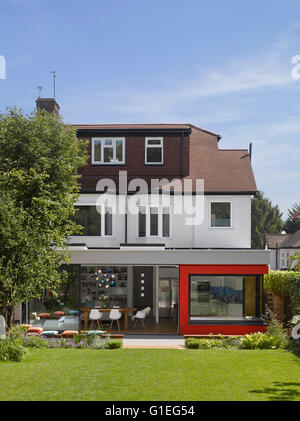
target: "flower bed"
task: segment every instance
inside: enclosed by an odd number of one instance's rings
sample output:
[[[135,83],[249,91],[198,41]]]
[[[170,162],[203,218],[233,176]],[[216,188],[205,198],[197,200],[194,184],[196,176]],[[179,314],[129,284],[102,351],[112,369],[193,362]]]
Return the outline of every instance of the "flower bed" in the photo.
[[[8,360],[21,361],[27,353],[27,348],[42,348],[65,349],[69,348],[78,349],[121,349],[123,344],[121,340],[112,340],[109,335],[102,337],[98,335],[79,334],[71,338],[64,338],[48,337],[37,334],[29,336],[26,333],[27,327],[14,326],[11,329],[7,338],[0,340],[0,360]]]

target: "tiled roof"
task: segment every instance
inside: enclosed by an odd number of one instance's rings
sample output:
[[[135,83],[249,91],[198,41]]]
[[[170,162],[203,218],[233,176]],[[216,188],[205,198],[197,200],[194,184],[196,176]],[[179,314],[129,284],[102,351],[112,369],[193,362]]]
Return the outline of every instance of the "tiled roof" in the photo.
[[[300,218],[300,211],[298,212],[292,216],[294,217],[292,218]]]
[[[289,236],[289,234],[266,234],[266,243],[268,244],[268,248],[280,248],[282,244]]]
[[[190,175],[186,178],[199,179],[204,179],[205,186],[205,191],[210,192],[256,192],[257,188],[253,173],[248,150],[244,149],[228,150],[219,149],[217,141],[213,142],[211,136],[206,136],[198,130],[192,130],[190,137]]]
[[[266,241],[269,245],[269,248],[300,248],[300,229],[293,234],[266,234]]]
[[[222,137],[220,135],[191,124],[187,123],[160,123],[156,124],[74,124],[70,126],[76,127],[79,130],[91,131],[96,130],[108,131],[111,130],[145,130],[190,130],[193,128],[197,129],[205,133],[208,133],[215,136],[218,138]]]

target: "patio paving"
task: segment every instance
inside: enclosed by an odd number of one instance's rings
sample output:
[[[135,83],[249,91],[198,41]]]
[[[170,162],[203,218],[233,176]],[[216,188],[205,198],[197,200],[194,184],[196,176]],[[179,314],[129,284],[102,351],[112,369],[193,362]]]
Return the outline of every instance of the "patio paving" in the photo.
[[[127,349],[131,348],[131,349],[135,348],[146,349],[146,348],[153,349],[184,349],[184,337],[177,335],[125,335],[123,341],[123,348]]]

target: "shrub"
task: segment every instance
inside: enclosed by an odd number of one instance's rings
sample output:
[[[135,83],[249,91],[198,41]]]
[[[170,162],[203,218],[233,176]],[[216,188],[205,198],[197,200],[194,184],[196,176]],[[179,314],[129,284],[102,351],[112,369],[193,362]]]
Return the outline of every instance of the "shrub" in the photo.
[[[286,291],[286,277],[287,279],[286,273],[288,272],[285,272],[277,270],[271,270],[270,269],[269,274],[264,275],[264,289],[271,292],[275,294],[285,295]]]
[[[190,338],[187,338],[185,341],[186,348],[195,349],[210,349],[215,348],[226,349],[239,346],[240,341],[239,337],[235,336],[228,338],[226,338],[221,335],[219,335],[219,339]]]
[[[26,348],[24,348],[19,340],[12,340],[8,338],[0,340],[0,360],[4,360],[21,361],[25,356],[27,352]]]
[[[92,348],[97,349],[104,349],[106,348],[106,344],[110,341],[110,337],[102,338],[99,336],[96,335],[91,337],[93,338],[92,342]]]
[[[269,333],[256,332],[251,334],[245,335],[241,340],[239,347],[241,349],[269,349],[286,348],[288,345],[288,338],[277,334],[273,335]]]
[[[12,326],[10,330],[9,329],[8,337],[13,340],[17,339],[21,339],[24,337],[27,330],[27,327],[22,326],[18,325],[14,325],[16,326]]]
[[[295,355],[300,356],[300,340],[295,340],[291,338],[289,342],[289,348]]]
[[[271,311],[270,316],[268,323],[267,331],[267,335],[273,338],[273,341],[277,343],[276,347],[284,348],[288,347],[289,342],[289,338],[287,332],[287,331],[283,326],[283,325],[279,320],[275,318],[272,312]]]
[[[93,341],[93,340],[95,336],[91,335],[83,334],[79,334],[74,337],[74,341],[75,345],[79,344],[81,342],[85,342],[90,346],[92,345]]]
[[[282,271],[276,270],[277,271],[270,270],[269,274],[264,275],[264,289],[273,293],[282,295],[290,297],[291,303],[291,310],[293,314],[297,314],[300,310],[300,272],[296,272],[291,270],[286,271]]]
[[[105,349],[118,349],[122,348],[123,344],[122,340],[109,340],[111,341],[107,341],[105,345]]]
[[[186,348],[193,349],[198,349],[199,347],[199,339],[193,338],[186,338],[185,340],[185,344]]]

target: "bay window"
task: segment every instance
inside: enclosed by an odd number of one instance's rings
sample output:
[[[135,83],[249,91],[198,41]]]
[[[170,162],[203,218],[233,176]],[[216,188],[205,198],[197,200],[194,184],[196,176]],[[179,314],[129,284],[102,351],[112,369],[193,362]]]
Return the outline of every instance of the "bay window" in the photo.
[[[217,275],[190,275],[189,280],[189,297],[190,321],[199,321],[207,319],[219,319],[238,320],[243,318],[248,319],[254,319],[260,317],[261,309],[261,304],[262,282],[260,276]]]

